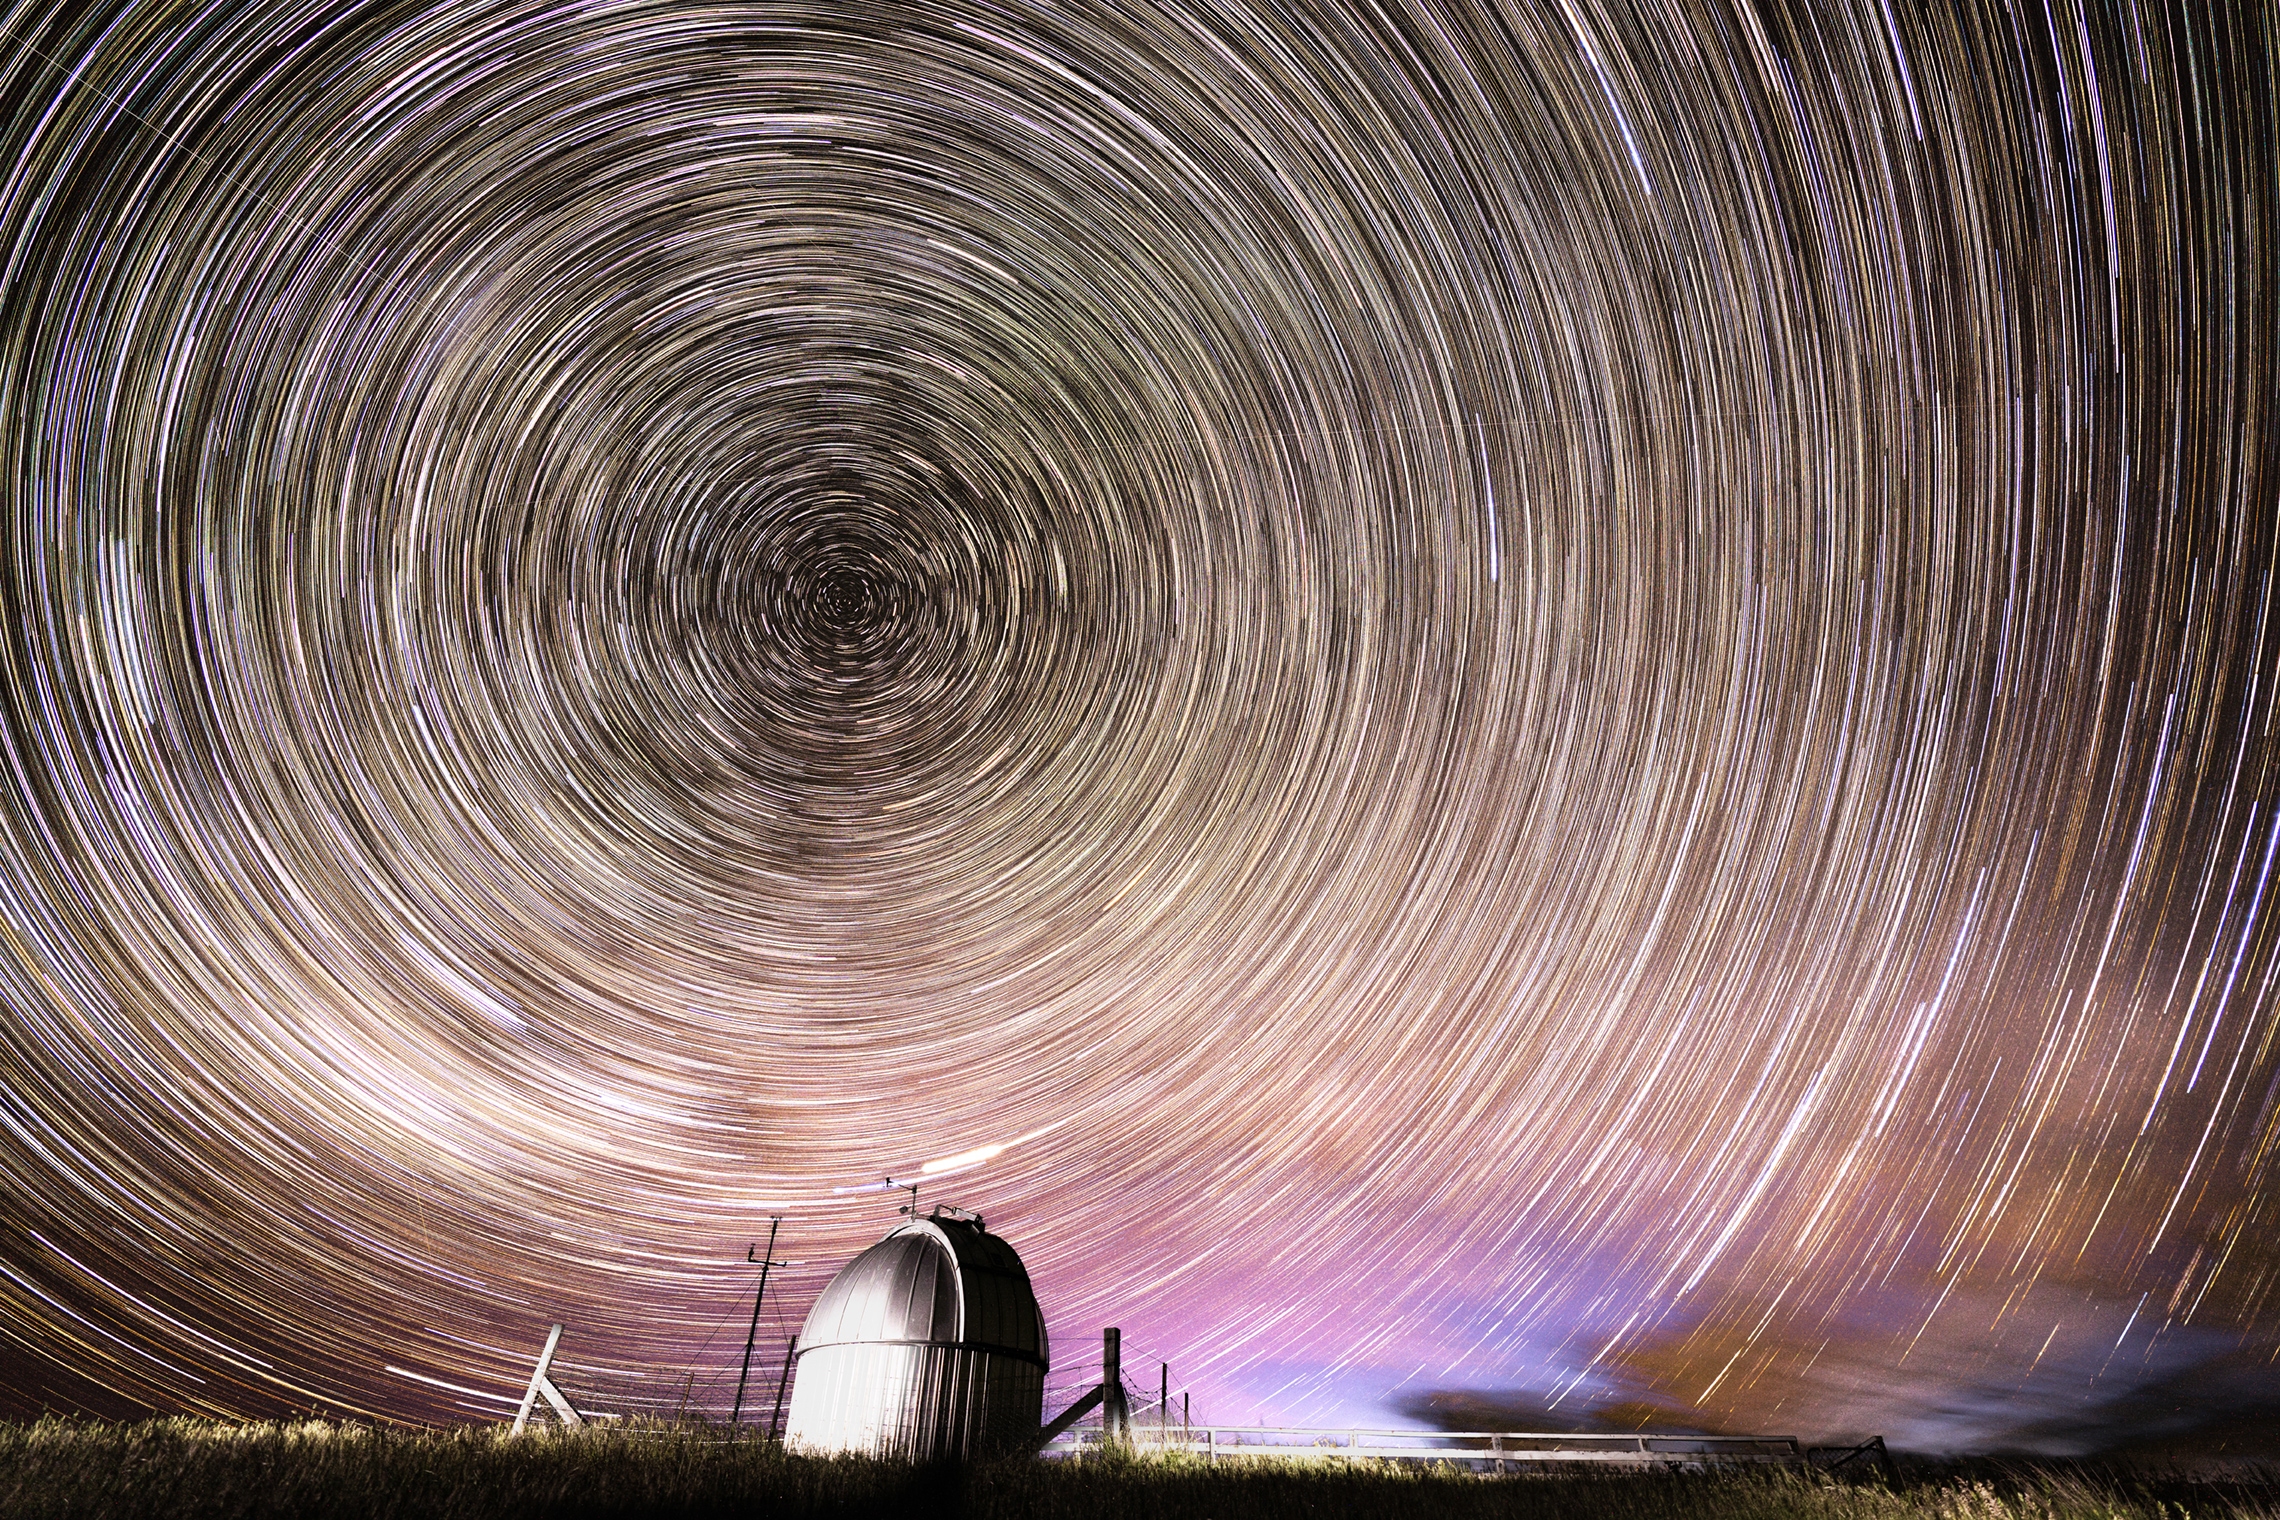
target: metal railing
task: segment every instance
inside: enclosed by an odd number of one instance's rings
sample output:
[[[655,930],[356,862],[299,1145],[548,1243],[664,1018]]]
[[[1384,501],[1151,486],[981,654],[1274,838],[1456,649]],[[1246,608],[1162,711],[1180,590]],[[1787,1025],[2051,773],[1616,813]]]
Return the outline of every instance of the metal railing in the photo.
[[[1134,1419],[1129,1442],[1135,1453],[1185,1453],[1213,1463],[1222,1458],[1283,1460],[1360,1459],[1450,1463],[1492,1472],[1571,1463],[1634,1469],[1741,1464],[1799,1464],[1806,1458],[1799,1440],[1786,1436],[1605,1435],[1503,1431],[1339,1430],[1297,1427],[1156,1426]],[[1048,1458],[1100,1450],[1104,1434],[1098,1426],[1079,1426],[1062,1434],[1042,1450]]]

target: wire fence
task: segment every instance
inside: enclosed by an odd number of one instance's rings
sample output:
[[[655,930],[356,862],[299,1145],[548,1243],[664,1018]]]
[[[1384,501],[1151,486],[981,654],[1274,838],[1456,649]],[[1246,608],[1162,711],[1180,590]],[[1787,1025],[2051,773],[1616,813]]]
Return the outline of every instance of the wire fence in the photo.
[[[1560,1466],[1643,1469],[1773,1464],[1841,1467],[1859,1461],[1890,1467],[1880,1438],[1856,1448],[1805,1448],[1795,1437],[1357,1429],[1196,1423],[1188,1389],[1171,1385],[1169,1362],[1143,1355],[1124,1358],[1125,1444],[1137,1454],[1183,1454],[1205,1461],[1369,1460],[1444,1465],[1482,1473],[1522,1472]],[[734,1311],[705,1340],[691,1366],[673,1374],[559,1359],[553,1374],[573,1403],[587,1418],[704,1422],[724,1440],[766,1439],[781,1433],[778,1399],[794,1331],[782,1299],[769,1295],[746,1375]],[[1100,1450],[1111,1437],[1098,1406],[1040,1448],[1040,1456],[1063,1459]],[[1045,1424],[1100,1387],[1099,1372],[1065,1367],[1045,1380],[1042,1418]],[[739,1379],[745,1381],[740,1420],[732,1422]],[[1132,1376],[1154,1362],[1158,1377]]]
[[[1136,1410],[1127,1441],[1136,1453],[1185,1453],[1207,1461],[1361,1459],[1448,1464],[1476,1471],[1497,1472],[1562,1465],[1632,1468],[1695,1468],[1716,1465],[1800,1465],[1807,1453],[1796,1437],[1781,1436],[1610,1435],[1511,1431],[1451,1431],[1334,1429],[1303,1427],[1213,1426],[1141,1421]],[[1044,1448],[1043,1455],[1063,1458],[1101,1449],[1108,1437],[1099,1423],[1075,1426]]]
[[[1123,1378],[1127,1416],[1121,1443],[1138,1455],[1182,1454],[1213,1465],[1222,1461],[1365,1460],[1436,1465],[1484,1474],[1514,1473],[1560,1467],[1685,1470],[1740,1465],[1820,1465],[1834,1469],[1859,1461],[1890,1467],[1880,1437],[1858,1447],[1806,1449],[1795,1437],[1367,1429],[1194,1423],[1187,1390],[1170,1387],[1168,1369],[1161,1366],[1153,1388]],[[575,1406],[589,1419],[699,1420],[716,1430],[718,1441],[763,1440],[779,1433],[774,1415],[778,1367],[790,1342],[788,1333],[771,1349],[764,1334],[755,1347],[742,1424],[729,1426],[735,1382],[741,1371],[741,1343],[732,1358],[671,1376],[619,1367],[556,1361],[556,1375]],[[1044,1459],[1064,1459],[1102,1451],[1112,1438],[1098,1407],[1038,1450]],[[1098,1378],[1066,1373],[1045,1383],[1045,1420],[1099,1388]]]

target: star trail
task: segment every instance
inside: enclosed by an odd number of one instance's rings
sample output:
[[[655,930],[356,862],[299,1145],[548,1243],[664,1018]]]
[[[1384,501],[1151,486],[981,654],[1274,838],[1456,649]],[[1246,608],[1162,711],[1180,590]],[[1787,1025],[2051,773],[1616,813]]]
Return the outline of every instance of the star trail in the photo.
[[[2274,9],[2117,4],[1065,3],[23,4],[0,14],[0,602],[0,1408],[496,1418],[559,1320],[564,1388],[600,1409],[727,1412],[767,1216],[786,1215],[759,1357],[768,1374],[827,1273],[894,1221],[890,1174],[982,1212],[1027,1258],[1055,1339],[1049,1414],[1087,1379],[1106,1323],[1216,1421],[1541,1421],[1869,1434],[1942,1450],[2230,1440],[2280,1410],[2280,812]]]

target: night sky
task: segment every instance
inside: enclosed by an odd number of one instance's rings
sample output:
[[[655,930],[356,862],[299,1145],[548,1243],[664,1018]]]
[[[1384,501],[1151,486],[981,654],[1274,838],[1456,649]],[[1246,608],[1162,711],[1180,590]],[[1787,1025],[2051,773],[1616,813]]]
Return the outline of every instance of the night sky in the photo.
[[[470,1420],[510,1413],[550,1321],[568,1325],[556,1381],[593,1409],[728,1412],[769,1214],[786,1215],[753,1380],[770,1403],[786,1339],[830,1270],[895,1222],[889,1174],[979,1211],[1030,1263],[1056,1347],[1048,1414],[1096,1375],[1102,1325],[1213,1421],[1880,1433],[1913,1448],[2090,1451],[2152,1441],[2237,1450],[2280,1427],[2280,364],[2273,6],[1846,4],[833,0],[829,3],[15,4],[0,29],[0,1412],[169,1410]]]

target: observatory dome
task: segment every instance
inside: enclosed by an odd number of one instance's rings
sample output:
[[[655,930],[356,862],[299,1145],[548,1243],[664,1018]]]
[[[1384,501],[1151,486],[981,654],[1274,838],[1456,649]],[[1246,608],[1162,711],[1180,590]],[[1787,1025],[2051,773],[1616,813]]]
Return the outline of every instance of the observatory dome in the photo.
[[[786,1442],[818,1453],[857,1452],[921,1460],[972,1457],[1018,1445],[1038,1432],[1049,1353],[1046,1332],[1025,1268],[1013,1247],[985,1230],[980,1220],[939,1213],[901,1225],[844,1267],[818,1297],[801,1330]]]

